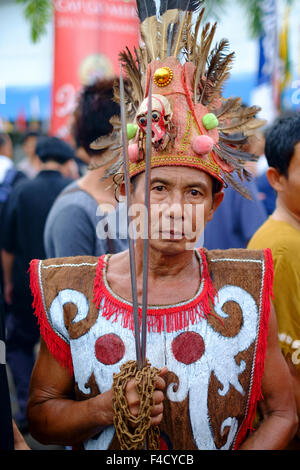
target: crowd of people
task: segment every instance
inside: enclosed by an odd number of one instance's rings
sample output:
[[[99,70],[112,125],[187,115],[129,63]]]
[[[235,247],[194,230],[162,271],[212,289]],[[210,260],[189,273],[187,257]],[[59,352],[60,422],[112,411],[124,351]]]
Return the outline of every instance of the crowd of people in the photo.
[[[90,149],[90,142],[100,136],[109,133],[111,127],[109,120],[112,116],[119,113],[119,107],[113,100],[113,80],[99,82],[84,89],[75,114],[72,130],[72,136],[77,145],[71,145],[56,137],[43,135],[30,131],[25,135],[22,143],[23,159],[16,165],[14,161],[13,144],[10,136],[4,133],[0,133],[1,209],[2,228],[1,233],[1,327],[1,340],[6,342],[6,360],[12,375],[17,402],[17,409],[13,423],[15,432],[28,434],[27,408],[30,378],[36,358],[40,334],[37,320],[33,314],[32,297],[30,289],[28,269],[31,260],[38,259],[83,255],[91,255],[98,256],[103,253],[121,251],[127,247],[126,224],[126,215],[123,208],[123,217],[117,218],[123,222],[123,237],[101,240],[96,236],[96,225],[106,214],[101,209],[111,205],[119,211],[112,187],[112,181],[101,181],[106,167],[101,165],[103,155]],[[11,411],[7,405],[9,401],[6,393],[7,398],[4,402],[6,422],[1,429],[1,448],[12,447],[11,434],[7,432]],[[86,162],[100,163],[98,170],[90,171]],[[5,371],[1,365],[5,376],[1,383],[6,389],[7,385]],[[91,100],[94,104],[91,108]]]

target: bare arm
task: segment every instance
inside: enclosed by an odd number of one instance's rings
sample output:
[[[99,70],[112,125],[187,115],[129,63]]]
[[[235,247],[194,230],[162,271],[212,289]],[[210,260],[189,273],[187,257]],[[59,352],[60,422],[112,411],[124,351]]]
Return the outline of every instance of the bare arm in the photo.
[[[287,362],[292,378],[292,379],[294,394],[296,401],[297,411],[299,421],[300,419],[300,372],[299,367],[297,370],[295,367],[290,357],[287,358]],[[299,423],[297,435],[300,440],[300,423]]]
[[[99,432],[105,427],[113,424],[113,413],[111,404],[112,398],[111,390],[93,398],[81,401],[75,401],[74,394],[74,381],[67,370],[63,369],[50,353],[44,341],[41,339],[40,352],[32,374],[28,406],[28,416],[30,431],[34,437],[44,444],[77,445]]]
[[[4,297],[7,304],[11,304],[12,302],[12,292],[13,288],[12,279],[12,274],[15,255],[4,250],[2,250],[1,254],[3,271],[4,289]]]
[[[240,448],[242,450],[283,450],[294,436],[297,429],[297,417],[296,406],[293,392],[291,376],[287,365],[279,348],[277,330],[277,324],[273,306],[270,317],[267,352],[266,354],[264,374],[262,382],[262,391],[263,399],[260,403],[260,407],[263,417],[263,419],[259,427],[243,444]]]
[[[42,338],[39,355],[32,374],[28,407],[28,416],[31,435],[44,444],[77,445],[103,430],[104,428],[113,424],[112,391],[110,390],[104,393],[82,401],[76,401],[74,395],[74,381],[67,370],[63,369],[53,357],[48,350]],[[162,418],[164,393],[165,381],[160,377],[157,381],[154,397],[155,404],[151,413],[153,425],[158,425]],[[133,415],[137,414],[138,408],[138,396],[135,389],[135,382],[133,378],[128,385],[126,393],[129,409]],[[164,375],[168,371],[164,367],[160,375]]]

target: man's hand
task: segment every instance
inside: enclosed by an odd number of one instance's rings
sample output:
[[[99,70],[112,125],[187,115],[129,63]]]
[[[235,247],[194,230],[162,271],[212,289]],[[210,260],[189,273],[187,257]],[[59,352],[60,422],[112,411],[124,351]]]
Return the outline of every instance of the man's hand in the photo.
[[[12,304],[13,292],[13,284],[10,282],[5,282],[4,287],[4,298],[7,305],[11,305]]]
[[[19,430],[14,420],[12,421],[13,425],[14,443],[14,450],[31,450],[29,446],[27,444],[25,440]]]
[[[155,390],[153,396],[154,401],[154,405],[151,412],[152,425],[155,426],[159,425],[161,423],[163,416],[163,410],[164,392],[166,385],[165,381],[163,378],[169,370],[165,367],[160,370],[158,379],[156,381],[155,386]],[[136,389],[136,384],[135,379],[131,379],[128,383],[126,389],[126,397],[130,413],[134,416],[138,415],[140,403],[139,396]]]
[[[12,277],[15,255],[12,253],[10,253],[5,250],[1,250],[1,259],[3,272],[4,292],[4,296],[5,302],[9,305],[13,304],[12,303],[13,289]]]

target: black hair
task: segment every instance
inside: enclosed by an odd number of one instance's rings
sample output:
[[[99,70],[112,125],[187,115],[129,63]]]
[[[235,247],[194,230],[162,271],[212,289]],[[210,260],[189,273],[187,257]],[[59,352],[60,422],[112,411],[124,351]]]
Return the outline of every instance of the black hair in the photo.
[[[276,119],[271,127],[266,131],[265,154],[269,166],[274,168],[281,174],[287,177],[288,175],[288,170],[290,162],[294,154],[296,144],[300,143],[300,113],[296,113],[294,114],[280,117]]]
[[[91,85],[85,86],[80,94],[77,106],[74,113],[74,119],[72,127],[72,133],[76,143],[77,147],[83,147],[87,153],[91,156],[102,153],[101,151],[91,149],[90,144],[97,138],[108,134],[112,132],[113,128],[109,121],[112,116],[116,115],[120,115],[120,105],[113,100],[114,94],[114,79],[107,79],[105,80],[98,80]]]
[[[26,132],[22,140],[22,144],[24,145],[27,140],[31,137],[36,137],[37,139],[40,135],[40,133],[36,131],[30,131]]]

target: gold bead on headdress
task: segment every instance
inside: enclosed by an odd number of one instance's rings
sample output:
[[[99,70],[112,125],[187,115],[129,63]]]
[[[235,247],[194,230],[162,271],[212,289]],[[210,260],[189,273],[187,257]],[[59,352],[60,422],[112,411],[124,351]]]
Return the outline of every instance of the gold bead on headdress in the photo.
[[[162,87],[169,85],[173,78],[173,71],[168,67],[163,67],[159,68],[155,71],[153,80],[157,86]]]

